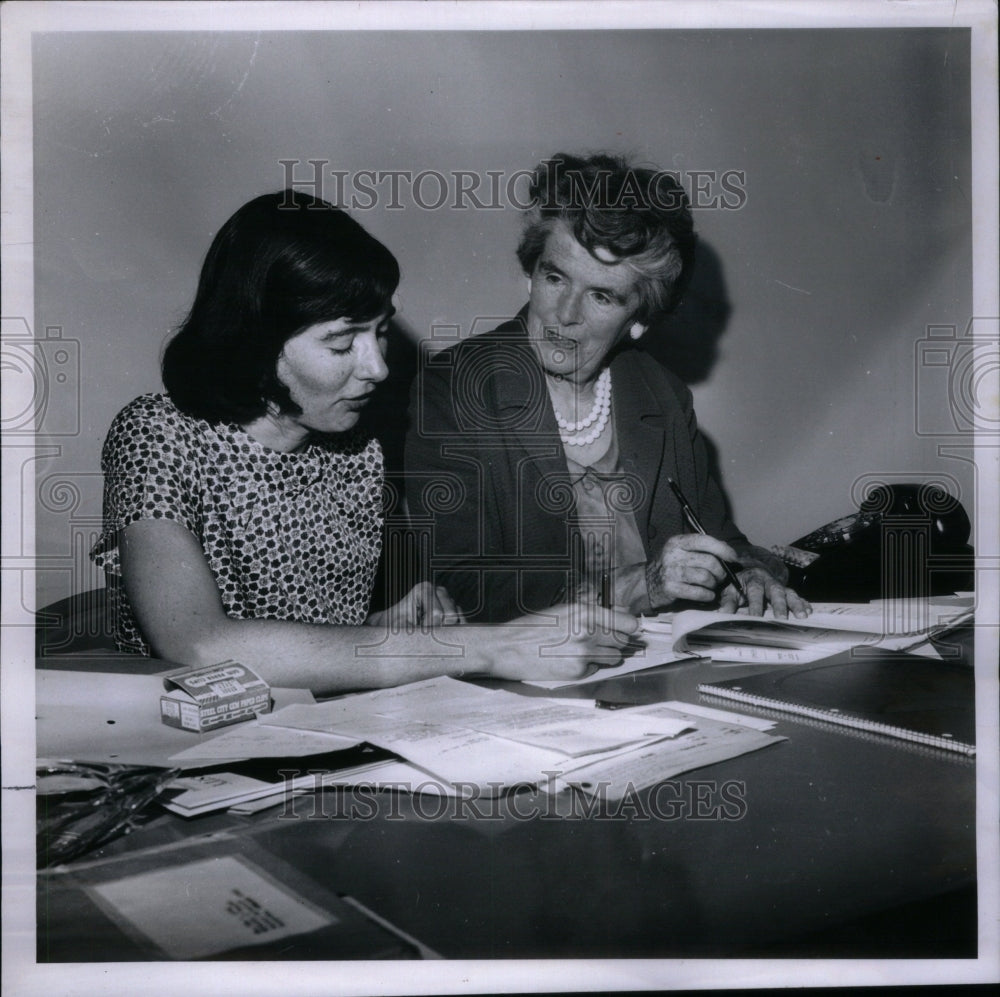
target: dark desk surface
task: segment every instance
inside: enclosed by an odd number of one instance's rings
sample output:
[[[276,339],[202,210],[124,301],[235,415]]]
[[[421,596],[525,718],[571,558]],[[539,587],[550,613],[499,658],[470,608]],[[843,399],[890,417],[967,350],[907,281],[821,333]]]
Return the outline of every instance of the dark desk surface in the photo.
[[[260,849],[330,893],[347,894],[443,955],[454,958],[750,956],[771,953],[839,957],[909,956],[922,958],[975,957],[975,765],[911,745],[795,720],[781,720],[774,731],[788,739],[766,749],[675,777],[654,803],[646,792],[639,806],[589,817],[571,807],[573,797],[521,793],[481,818],[459,806],[396,793],[379,794],[363,820],[347,817],[351,795],[340,790],[296,798],[294,805],[247,817],[218,814],[187,820],[164,813],[90,857],[102,873],[143,853],[157,863],[182,862],[185,850],[225,833],[234,849]],[[82,892],[62,889],[67,874],[54,872],[40,878],[39,957],[53,962],[142,958]],[[698,702],[697,683],[744,675],[753,668],[693,661],[574,689],[565,694],[641,703],[675,699]],[[726,783],[746,801],[739,819],[699,816],[696,799],[715,801]],[[304,936],[285,940],[282,959],[329,958]],[[934,913],[936,904],[943,918],[907,923],[917,910]],[[76,884],[90,875],[80,862],[69,871]],[[107,659],[94,658],[82,666],[106,671]],[[43,668],[69,663],[49,658]]]

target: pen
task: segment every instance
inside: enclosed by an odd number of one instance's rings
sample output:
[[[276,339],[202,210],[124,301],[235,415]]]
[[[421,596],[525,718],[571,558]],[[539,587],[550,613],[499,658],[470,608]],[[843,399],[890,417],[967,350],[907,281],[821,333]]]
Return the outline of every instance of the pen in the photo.
[[[611,608],[613,605],[613,594],[610,574],[606,572],[601,575],[601,582],[600,591],[598,599],[598,605],[605,608]]]
[[[679,502],[683,513],[691,528],[699,534],[707,535],[705,530],[677,484],[668,476],[667,481]],[[746,593],[735,573],[727,562],[719,560],[730,582],[734,586],[742,601],[748,603]]]

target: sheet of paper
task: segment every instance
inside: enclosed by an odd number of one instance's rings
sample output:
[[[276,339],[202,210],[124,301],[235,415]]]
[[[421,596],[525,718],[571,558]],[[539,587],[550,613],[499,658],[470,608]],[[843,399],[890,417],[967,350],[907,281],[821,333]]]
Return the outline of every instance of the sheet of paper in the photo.
[[[611,750],[626,744],[633,744],[653,736],[675,736],[684,725],[663,723],[650,732],[633,723],[627,716],[604,710],[581,711],[558,700],[538,699],[512,695],[500,702],[498,711],[492,717],[471,719],[469,726],[485,733],[539,747],[548,748],[573,756]]]
[[[142,873],[88,888],[105,905],[109,906],[171,958],[181,960],[202,958],[245,946],[261,945],[337,923],[337,917],[312,905],[281,884],[276,883],[239,856],[224,856]]]
[[[681,721],[685,724],[685,732],[674,743],[688,744],[688,736],[699,729],[714,725],[729,727],[735,725],[758,731],[767,731],[776,726],[775,721],[749,716],[709,707],[677,701],[670,701],[642,706],[626,707],[619,712],[632,715],[633,721],[641,721],[645,730],[654,725],[661,719],[672,722]],[[569,773],[576,773],[595,764],[602,764],[623,756],[640,757],[645,750],[632,747],[624,747],[615,751],[601,755],[599,759],[578,758],[565,760],[557,766],[552,774],[556,785],[565,784]]]
[[[495,708],[494,701],[515,695],[503,690],[496,690],[445,676],[380,690],[340,700],[352,713],[362,709],[368,713],[383,716],[402,716],[433,721],[441,717],[452,717],[462,714],[481,713],[486,715]]]
[[[897,649],[906,651],[910,654],[930,658],[937,660],[944,660],[942,655],[935,646],[928,640],[915,644],[905,644]]]
[[[712,661],[748,664],[758,664],[766,666],[807,664],[859,644],[892,650],[905,650],[918,655],[940,659],[940,655],[928,637],[916,637],[912,634],[884,637],[875,637],[861,641],[828,641],[810,648],[792,649],[747,645],[713,645],[705,649]]]
[[[868,643],[874,643],[877,638],[870,619],[861,622],[867,629],[858,630],[849,616],[829,615],[821,619],[814,614],[806,620],[775,620],[767,614],[761,618],[751,617],[745,613],[729,614],[696,610],[677,613],[674,623],[674,648],[680,651],[692,647],[704,654],[711,655],[717,645],[748,644],[752,646],[800,650],[823,646],[831,649],[829,653],[848,647]]]
[[[292,707],[272,717],[272,722],[283,721],[309,729],[321,724],[324,729],[348,730],[370,743],[389,750],[447,782],[463,782],[483,786],[490,784],[535,783],[548,766],[563,757],[562,753],[517,743],[474,730],[406,718],[402,715],[380,715],[369,712],[370,704],[363,704],[359,713],[353,713],[344,699],[310,708]],[[488,695],[488,690],[470,688]]]
[[[360,743],[359,739],[338,735],[263,724],[257,719],[230,727],[214,738],[191,746],[170,756],[170,763],[187,769],[196,765],[267,757],[296,757],[348,749]]]
[[[548,783],[545,787],[550,792],[556,792],[567,787],[569,776],[585,769],[589,771],[590,767],[598,762],[608,763],[617,758],[624,756],[635,756],[652,746],[648,744],[640,746],[629,745],[601,754],[598,758],[590,757],[565,758],[556,763],[546,773]]]
[[[618,753],[613,757],[596,761],[567,773],[556,780],[556,784],[565,784],[589,794],[598,795],[610,800],[618,800],[634,791],[662,782],[682,773],[766,747],[785,739],[740,725],[721,724],[706,720],[701,727],[672,740],[664,741],[636,750]]]
[[[854,642],[847,642],[842,647],[839,643],[799,649],[779,648],[749,645],[732,645],[718,644],[704,649],[713,661],[748,664],[757,664],[766,666],[806,664],[829,656],[839,650],[854,646]]]
[[[582,712],[558,700],[527,697],[502,690],[491,691],[448,679],[438,679],[399,688],[388,695],[349,697],[326,704],[309,711],[294,707],[272,717],[271,723],[285,722],[316,725],[327,731],[353,736],[387,748],[440,774],[440,769],[427,764],[425,751],[439,748],[449,754],[465,735],[471,751],[481,742],[473,735],[482,734],[570,756],[603,751],[647,740],[650,735],[636,729],[626,720],[607,711]],[[660,730],[660,736],[672,736],[682,728]],[[415,748],[421,751],[420,759],[413,754]]]
[[[227,807],[239,802],[254,800],[273,793],[284,787],[282,783],[273,783],[232,772],[214,772],[201,775],[180,776],[166,787],[166,793],[160,799],[161,805],[172,812],[187,816]]]
[[[698,727],[700,721],[709,720],[729,725],[735,724],[762,731],[769,730],[776,726],[776,721],[764,718],[749,716],[713,707],[676,701],[666,702],[627,708],[628,712],[647,717],[663,717],[681,720],[693,727]]]
[[[676,614],[672,612],[668,612],[642,618],[643,634],[659,634],[669,636],[672,634],[673,626],[673,621]]]
[[[435,776],[401,760],[388,759],[368,766],[361,766],[323,774],[317,777],[315,789],[338,787],[350,788],[363,787],[401,792],[454,797],[460,794],[456,789]],[[228,813],[247,815],[282,804],[293,797],[302,796],[311,791],[303,789],[290,791],[283,789],[268,796],[228,807]]]
[[[865,631],[879,635],[911,635],[923,633],[942,626],[949,625],[965,617],[971,617],[971,608],[937,601],[933,599],[894,599],[881,600],[866,604],[819,604],[807,621],[812,625],[849,628],[858,631]]]
[[[493,700],[496,695],[510,695],[446,677],[432,679],[367,693],[345,696],[311,706],[294,705],[259,718],[262,725],[291,727],[328,733],[336,733],[348,730],[364,718],[397,716],[430,722],[444,722],[446,718],[456,715],[490,714],[494,709]]]
[[[454,798],[463,795],[456,786],[414,765],[398,759],[389,759],[364,767],[359,767],[327,773],[318,777],[317,788],[343,787],[347,788],[370,787],[376,790]],[[229,807],[229,813],[249,814],[281,804],[291,797],[305,795],[306,790],[297,790],[290,793],[283,790],[266,797]],[[475,786],[477,795],[482,795],[481,789],[492,790],[492,796],[504,791],[501,785],[491,787],[484,784]]]
[[[423,769],[453,784],[472,784],[476,786],[534,784],[544,777],[544,772],[565,756],[561,753],[495,737],[481,732],[462,729],[450,729],[385,717],[384,731],[369,730],[368,740],[399,755]]]
[[[307,795],[307,790],[298,790],[288,793],[282,792],[240,803],[227,807],[227,813],[243,816],[248,816],[282,805],[292,798]]]
[[[674,730],[678,724],[683,725],[679,737],[675,737],[674,744],[700,728],[721,725],[725,727],[736,725],[759,731],[771,730],[777,723],[772,720],[746,716],[734,712],[677,701],[669,701],[638,706],[626,706],[610,711],[615,715],[628,719],[629,723],[645,731],[655,731],[665,724]],[[590,757],[570,758],[559,764],[556,771],[561,775],[618,757],[642,751],[644,747],[624,746],[611,752],[604,753],[597,758]]]
[[[599,669],[595,673],[576,680],[524,680],[525,684],[547,689],[558,689],[615,678],[671,663],[696,660],[698,656],[690,652],[676,652],[673,648],[673,640],[670,631],[651,631],[643,634],[646,647],[617,666]]]
[[[313,768],[307,765],[303,769],[285,773],[269,781],[258,779],[234,772],[214,772],[182,776],[170,783],[168,787],[169,793],[160,798],[161,805],[172,812],[189,817],[221,809],[235,809],[246,804],[272,805],[262,802],[269,798],[285,798],[305,792],[312,792],[325,785],[339,784],[328,780],[330,775],[320,767]],[[346,779],[356,776],[362,776],[382,764],[381,759],[334,771],[335,776]]]
[[[353,771],[349,773],[334,772],[322,777],[321,782],[324,787],[333,786],[355,787],[362,786],[370,786],[377,789],[397,791],[418,794],[453,797],[460,795],[454,786],[426,771],[405,761],[389,759],[375,765],[365,772]]]

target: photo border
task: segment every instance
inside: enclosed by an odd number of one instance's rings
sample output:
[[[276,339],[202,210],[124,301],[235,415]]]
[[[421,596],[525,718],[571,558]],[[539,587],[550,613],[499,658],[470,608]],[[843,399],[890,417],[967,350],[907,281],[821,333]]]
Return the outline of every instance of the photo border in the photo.
[[[997,729],[997,626],[977,626],[977,705],[981,743],[977,799],[979,882],[980,956],[977,960],[712,960],[454,961],[387,966],[380,963],[293,964],[267,963],[157,964],[151,981],[149,964],[39,965],[34,964],[34,760],[32,631],[22,606],[32,604],[30,559],[21,538],[33,538],[34,508],[19,486],[24,444],[3,441],[3,666],[0,677],[3,718],[3,912],[4,984],[12,995],[146,992],[348,994],[537,992],[599,989],[605,991],[931,983],[986,982],[998,980]],[[203,30],[239,24],[239,31],[354,30],[466,30],[609,29],[632,27],[767,29],[771,28],[967,26],[972,29],[974,316],[1000,314],[997,291],[997,6],[988,2],[824,2],[793,0],[786,3],[434,3],[58,3],[9,3],[2,7],[3,198],[3,315],[34,315],[30,36],[33,31],[142,30]],[[976,505],[976,532],[980,567],[977,592],[984,607],[1000,606],[1000,535],[995,501]],[[975,455],[981,481],[996,481],[1000,443],[978,437]],[[5,414],[27,402],[14,396],[3,400]]]

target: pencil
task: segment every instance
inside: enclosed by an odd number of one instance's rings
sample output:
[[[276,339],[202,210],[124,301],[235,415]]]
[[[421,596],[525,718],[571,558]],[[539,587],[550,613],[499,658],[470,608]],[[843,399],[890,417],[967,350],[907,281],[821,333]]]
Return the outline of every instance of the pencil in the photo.
[[[666,480],[679,502],[683,513],[691,528],[696,532],[703,535],[708,535],[679,487],[669,476]],[[730,583],[734,586],[742,601],[748,603],[748,599],[745,591],[737,576],[728,563],[719,559]]]

